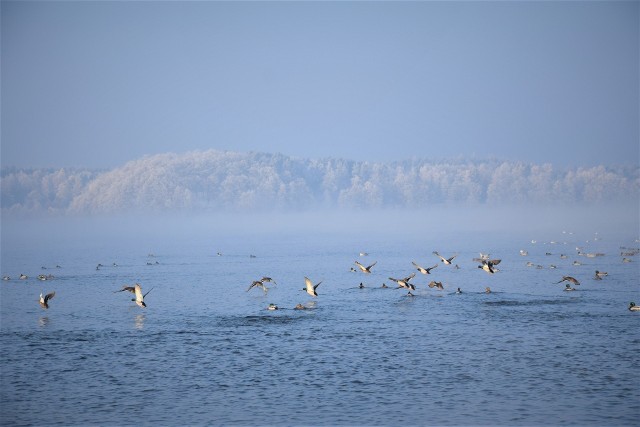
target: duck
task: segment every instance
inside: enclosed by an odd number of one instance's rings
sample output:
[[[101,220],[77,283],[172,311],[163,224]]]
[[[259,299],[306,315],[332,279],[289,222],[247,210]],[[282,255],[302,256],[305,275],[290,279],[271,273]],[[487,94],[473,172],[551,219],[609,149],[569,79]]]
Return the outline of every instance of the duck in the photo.
[[[361,289],[365,288],[365,286],[362,282],[359,284],[359,288]]]
[[[608,273],[606,272],[601,272],[597,270],[595,272],[595,276],[596,280],[600,280],[604,277],[608,275]]]
[[[455,292],[457,294],[461,294],[462,292],[460,287],[459,286]]]
[[[574,291],[577,289],[573,288],[572,288],[570,284],[566,284],[565,289],[564,287],[564,291]]]
[[[485,289],[485,293],[488,294],[490,294],[492,292],[490,288],[491,287],[486,287]]]
[[[141,307],[142,308],[146,308],[146,303],[145,305],[144,299],[153,288],[148,291],[143,296],[142,292],[141,287],[137,282],[134,286],[135,299],[132,299],[132,301],[135,301],[137,305]]]
[[[305,283],[306,287],[301,290],[305,290],[310,296],[317,297],[318,295],[316,291],[317,287],[323,282],[321,281],[314,285],[312,281],[309,278],[305,277]]]
[[[381,288],[387,288],[389,287],[385,284],[387,283],[383,283],[381,286]]]
[[[494,274],[498,269],[493,267],[496,265],[500,263],[502,259],[495,259],[493,260],[481,260],[481,265],[477,266],[490,274]]]
[[[293,308],[296,310],[305,310],[306,308],[305,306],[300,303],[299,303]]]
[[[436,289],[443,290],[444,288],[442,282],[434,281],[432,281],[428,284],[429,288],[433,288],[435,287]]]
[[[412,261],[412,263],[416,268],[417,270],[423,274],[430,274],[430,271],[433,269],[438,267],[438,264],[428,268],[424,268],[419,265],[415,262]]]
[[[250,290],[255,287],[261,287],[265,294],[267,293],[268,289],[264,284],[262,281],[258,280],[259,281],[253,281],[252,283],[247,290],[247,292]]]
[[[260,280],[263,284],[266,282],[272,283],[277,286],[277,283],[270,277],[263,276]]]
[[[11,280],[10,276],[3,276],[3,280],[2,278],[3,281],[7,281]]]
[[[19,278],[20,280],[24,280],[28,279],[28,276],[24,274],[20,274]]]
[[[275,304],[271,303],[267,308],[269,310],[278,310],[278,306]]]
[[[414,276],[415,278],[415,273],[411,274],[411,275],[401,279],[397,279],[395,278],[389,277],[389,280],[395,281],[399,286],[399,288],[405,288],[411,290],[415,290],[415,286],[409,282]]]
[[[561,282],[567,281],[575,285],[580,285],[580,283],[578,280],[571,276],[563,276],[562,281],[561,279],[558,283],[557,281],[556,284],[563,283]]]
[[[520,250],[519,252],[521,256],[526,256],[528,255],[528,251],[524,250]]]
[[[637,306],[634,302],[630,302],[628,309],[631,311],[640,311],[640,306]]]
[[[370,269],[375,265],[376,265],[377,261],[370,265],[366,267],[357,261],[355,261],[355,263],[360,269],[363,273],[369,274],[371,273]]]
[[[43,298],[43,294],[41,292],[40,295],[39,302],[40,306],[44,309],[48,309],[49,308],[48,301],[54,297],[55,296],[55,292],[53,292],[46,294]]]
[[[434,254],[440,258],[442,262],[446,265],[451,265],[454,258],[456,258],[457,255],[455,255],[449,258],[445,258],[442,256],[436,251],[434,251],[433,254]]]

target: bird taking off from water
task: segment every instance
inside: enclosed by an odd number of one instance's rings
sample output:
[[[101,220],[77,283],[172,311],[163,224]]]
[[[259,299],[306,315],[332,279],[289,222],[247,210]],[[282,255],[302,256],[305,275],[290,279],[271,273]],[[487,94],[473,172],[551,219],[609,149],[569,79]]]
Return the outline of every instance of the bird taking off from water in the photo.
[[[359,267],[361,271],[367,274],[369,274],[371,273],[370,269],[377,263],[377,261],[370,265],[366,267],[357,261],[355,261],[355,264]]]
[[[43,297],[42,292],[40,295],[39,302],[40,306],[44,309],[48,309],[49,308],[48,301],[54,297],[55,296],[55,292],[50,292],[52,293],[49,293]]]
[[[309,278],[305,277],[305,283],[306,287],[301,290],[305,290],[310,296],[317,297],[318,295],[316,291],[316,289],[322,282],[323,281],[319,282],[315,285],[313,283]]]
[[[259,281],[253,281],[249,288],[248,287],[247,292],[252,289],[252,288],[257,287],[261,288],[264,292],[266,294],[268,290],[268,289],[261,280]]]
[[[563,283],[561,282],[567,281],[575,285],[580,285],[580,282],[576,279],[574,277],[568,276],[563,276],[562,281],[561,279],[558,283],[557,281],[556,284]]]
[[[501,259],[494,259],[492,260],[481,260],[481,265],[477,266],[490,274],[493,274],[498,271],[498,269],[494,267],[501,262]]]

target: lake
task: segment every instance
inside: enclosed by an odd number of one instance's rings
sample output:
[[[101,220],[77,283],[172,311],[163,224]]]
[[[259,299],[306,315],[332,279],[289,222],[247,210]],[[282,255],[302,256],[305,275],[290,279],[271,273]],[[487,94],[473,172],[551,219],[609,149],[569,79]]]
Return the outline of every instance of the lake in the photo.
[[[637,229],[613,233],[546,231],[461,231],[450,224],[444,230],[394,227],[379,231],[371,226],[326,228],[306,224],[288,229],[286,223],[270,229],[259,221],[252,227],[209,224],[202,219],[181,225],[157,219],[148,223],[88,220],[39,222],[33,219],[3,222],[1,273],[11,277],[0,284],[1,329],[0,346],[2,425],[636,425],[640,407],[640,313],[627,310],[631,300],[640,304],[640,257],[633,255],[624,263],[622,252],[639,247]],[[474,259],[482,252],[502,260],[495,275],[482,271]],[[114,292],[134,283],[141,284],[147,308],[138,308],[129,292]],[[415,272],[413,297],[388,278],[403,278]],[[264,276],[275,279],[266,292],[248,285]],[[563,276],[573,276],[581,282],[574,292],[564,292]],[[319,285],[315,299],[302,290],[306,276]],[[48,311],[39,307],[38,296],[55,290]],[[416,271],[412,260],[426,268],[438,265],[428,276]],[[433,252],[455,257],[452,265],[444,265]],[[369,275],[359,271],[354,261],[373,266]],[[444,291],[426,286],[431,280],[443,282]],[[596,270],[609,272],[602,280],[594,280]],[[36,279],[39,274],[55,276],[46,282]],[[279,310],[266,310],[272,302]]]

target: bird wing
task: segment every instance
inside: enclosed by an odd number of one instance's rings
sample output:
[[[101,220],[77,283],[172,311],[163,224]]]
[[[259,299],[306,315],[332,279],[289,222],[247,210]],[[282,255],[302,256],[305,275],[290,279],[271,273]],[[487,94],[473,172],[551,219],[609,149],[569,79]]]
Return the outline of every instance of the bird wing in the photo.
[[[52,292],[48,294],[44,297],[44,301],[45,305],[47,303],[49,299],[51,299],[55,296],[55,292]]]
[[[501,260],[502,259],[493,259],[488,261],[490,262],[489,263],[493,265],[497,265],[500,264]]]
[[[115,291],[114,292],[114,293],[126,291],[133,293],[135,293],[135,288],[131,286],[128,286],[124,285],[121,290]]]
[[[315,290],[322,282],[323,281],[321,281],[319,282],[314,286],[313,287],[314,292]]]
[[[375,261],[375,262],[367,267],[366,266],[366,270],[367,270],[371,269],[375,264],[376,266],[377,261]]]
[[[146,292],[143,296],[143,298],[147,296],[154,288],[151,288],[150,290]]]
[[[422,267],[416,263],[412,261],[412,264],[421,272],[423,273],[428,270]]]
[[[253,281],[249,288],[248,287],[247,292],[253,288],[254,287],[258,285],[263,284],[259,281]]]
[[[143,302],[144,298],[143,294],[142,293],[140,285],[136,283],[135,286],[135,293],[136,299],[135,297],[136,302]]]
[[[438,264],[435,265],[431,267],[426,269],[427,271],[428,272],[433,269],[438,267]]]

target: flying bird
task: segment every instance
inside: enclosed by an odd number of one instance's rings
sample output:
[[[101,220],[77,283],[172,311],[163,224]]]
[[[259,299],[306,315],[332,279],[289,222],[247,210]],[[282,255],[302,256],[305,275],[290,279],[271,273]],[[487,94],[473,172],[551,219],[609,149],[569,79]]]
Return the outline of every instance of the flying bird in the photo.
[[[452,264],[452,260],[458,255],[455,255],[449,258],[445,258],[440,255],[437,251],[434,251],[433,254],[434,254],[440,258],[443,263],[447,265],[451,265]]]
[[[415,278],[415,273],[412,273],[411,275],[401,279],[397,279],[395,278],[389,277],[389,280],[395,281],[399,286],[401,288],[405,288],[411,290],[415,290],[415,286],[409,282],[414,276]]]
[[[359,267],[362,272],[369,274],[371,273],[370,269],[375,265],[376,265],[377,261],[370,265],[366,267],[357,261],[355,261],[355,264]]]
[[[248,287],[247,292],[250,290],[255,287],[259,287],[263,290],[265,294],[267,293],[268,289],[261,280],[257,281],[253,281],[249,288]]]
[[[498,269],[493,267],[496,265],[500,263],[502,259],[494,259],[492,260],[481,260],[481,265],[477,266],[490,274],[494,274]]]
[[[54,297],[55,296],[55,292],[51,292],[43,297],[42,292],[40,295],[39,302],[40,306],[44,309],[48,309],[49,308],[48,301]]]
[[[412,263],[416,268],[419,271],[423,274],[430,274],[430,271],[435,268],[438,267],[438,264],[428,268],[424,268],[412,261]]]
[[[135,301],[137,305],[141,307],[142,308],[146,308],[146,303],[145,305],[144,299],[153,288],[148,291],[143,296],[142,292],[141,287],[137,282],[134,287],[135,299],[132,299],[132,301]]]
[[[260,280],[263,284],[266,282],[272,283],[277,286],[277,283],[270,277],[263,276]]]
[[[574,277],[568,276],[563,276],[562,281],[561,279],[558,283],[557,281],[556,284],[562,283],[562,282],[566,281],[570,282],[575,285],[580,285],[580,282],[576,279]]]
[[[317,297],[318,295],[316,291],[316,289],[322,282],[323,281],[319,282],[315,285],[313,283],[309,278],[305,277],[305,281],[306,287],[301,290],[305,290],[310,296]]]
[[[442,282],[434,281],[432,281],[428,284],[429,288],[433,288],[435,287],[436,289],[443,290],[444,288]]]

